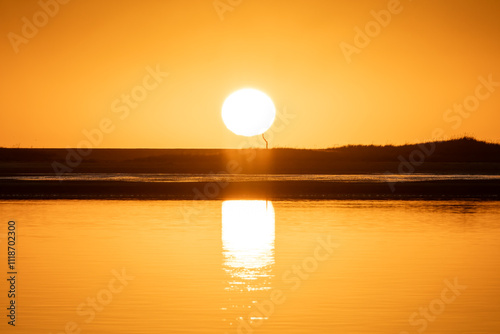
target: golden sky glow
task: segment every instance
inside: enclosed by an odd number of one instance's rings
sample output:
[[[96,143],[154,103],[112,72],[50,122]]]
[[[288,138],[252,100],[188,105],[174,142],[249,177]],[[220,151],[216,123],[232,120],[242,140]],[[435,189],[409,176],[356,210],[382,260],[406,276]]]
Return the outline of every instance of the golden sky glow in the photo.
[[[49,14],[39,14],[43,6],[36,0],[1,0],[0,7],[1,54],[0,147],[74,147],[86,138],[83,131],[94,134],[95,147],[224,148],[263,144],[257,137],[253,143],[228,131],[221,118],[221,108],[225,98],[239,88],[250,87],[264,91],[275,102],[278,114],[269,137],[271,146],[320,148],[343,144],[396,144],[431,139],[435,129],[442,129],[445,137],[467,134],[486,140],[500,141],[500,85],[493,84],[500,81],[500,2],[493,0],[465,1],[457,0],[309,1],[219,0],[215,9],[213,0],[171,1],[74,1],[54,6],[54,0],[41,0]],[[465,108],[446,110],[464,102]],[[102,137],[91,131],[101,127]]]

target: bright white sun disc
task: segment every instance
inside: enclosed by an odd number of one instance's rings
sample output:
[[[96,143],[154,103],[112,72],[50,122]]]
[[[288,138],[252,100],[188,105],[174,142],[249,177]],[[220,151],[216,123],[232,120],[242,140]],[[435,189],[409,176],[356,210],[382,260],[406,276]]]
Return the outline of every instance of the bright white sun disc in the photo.
[[[222,108],[222,119],[227,128],[237,135],[248,136],[248,137],[262,134],[272,126],[276,115],[276,110],[273,102],[269,96],[262,92],[255,89],[245,88],[232,93],[225,101]]]

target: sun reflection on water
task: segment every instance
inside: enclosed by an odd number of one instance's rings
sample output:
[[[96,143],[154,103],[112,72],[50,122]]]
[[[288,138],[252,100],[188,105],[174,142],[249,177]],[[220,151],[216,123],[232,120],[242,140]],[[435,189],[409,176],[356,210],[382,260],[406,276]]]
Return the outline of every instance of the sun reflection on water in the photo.
[[[239,200],[237,201],[226,201],[222,203],[222,248],[224,258],[223,267],[228,277],[225,289],[228,293],[230,306],[222,308],[232,313],[231,319],[242,319],[253,305],[266,296],[271,288],[271,281],[273,277],[275,230],[275,214],[272,202],[255,200]],[[245,313],[241,313],[246,309]]]

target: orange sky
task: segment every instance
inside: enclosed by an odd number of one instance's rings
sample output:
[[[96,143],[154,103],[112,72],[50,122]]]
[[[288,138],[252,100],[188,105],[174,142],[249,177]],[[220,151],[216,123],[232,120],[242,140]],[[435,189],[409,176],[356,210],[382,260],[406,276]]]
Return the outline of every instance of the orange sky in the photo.
[[[478,77],[500,83],[500,2],[496,0],[461,1],[413,0],[354,1],[308,0],[219,0],[219,8],[232,9],[217,13],[213,0],[139,1],[112,0],[106,1],[72,0],[54,7],[54,0],[42,0],[52,16],[41,12],[43,6],[36,0],[0,0],[0,29],[4,37],[1,42],[0,147],[75,147],[85,140],[84,129],[91,132],[103,123],[107,133],[94,137],[95,147],[208,148],[230,148],[264,144],[259,138],[248,139],[234,135],[224,127],[220,114],[222,103],[231,92],[243,87],[253,87],[266,92],[285,116],[278,119],[268,135],[271,146],[322,148],[345,144],[394,144],[430,139],[437,128],[442,129],[445,137],[469,134],[485,140],[500,141],[500,85],[482,85]],[[355,45],[356,27],[369,28],[370,42],[365,46],[361,37]],[[375,23],[372,11],[379,13],[391,13],[390,22]],[[142,100],[127,106],[120,98],[132,92]],[[341,49],[348,44],[358,49],[347,58]],[[470,111],[446,110],[466,101]],[[156,81],[147,75],[157,69],[169,75],[158,74]],[[35,21],[39,26],[34,30],[29,27]]]

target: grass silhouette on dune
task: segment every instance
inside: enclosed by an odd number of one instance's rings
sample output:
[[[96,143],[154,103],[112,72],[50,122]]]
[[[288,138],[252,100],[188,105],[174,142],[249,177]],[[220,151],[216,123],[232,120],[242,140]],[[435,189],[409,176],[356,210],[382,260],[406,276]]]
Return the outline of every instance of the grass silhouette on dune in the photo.
[[[6,175],[24,173],[54,173],[53,162],[64,165],[71,160],[71,172],[172,173],[207,173],[228,172],[228,164],[237,165],[239,173],[292,173],[296,174],[307,173],[397,173],[402,161],[410,161],[418,158],[418,165],[414,172],[429,173],[467,173],[500,174],[500,145],[477,140],[469,136],[456,139],[418,144],[376,146],[372,145],[351,145],[334,148],[312,150],[308,149],[279,148],[269,149],[95,149],[87,156],[77,156],[77,150],[57,149],[22,149],[0,148],[0,174]]]

